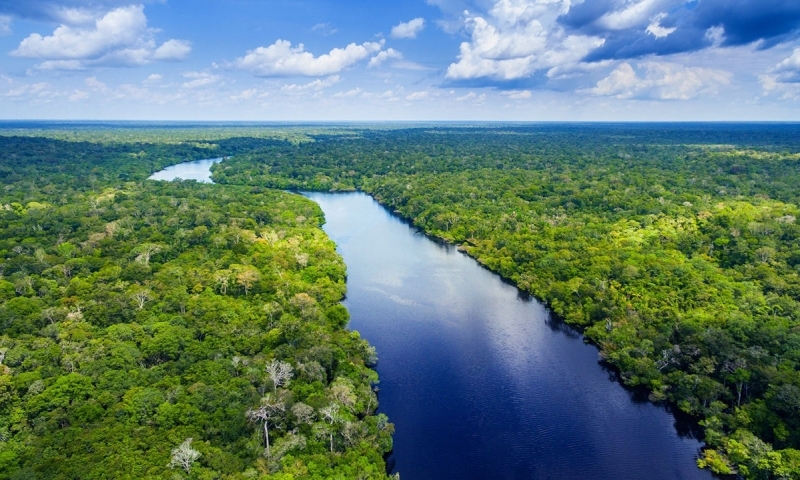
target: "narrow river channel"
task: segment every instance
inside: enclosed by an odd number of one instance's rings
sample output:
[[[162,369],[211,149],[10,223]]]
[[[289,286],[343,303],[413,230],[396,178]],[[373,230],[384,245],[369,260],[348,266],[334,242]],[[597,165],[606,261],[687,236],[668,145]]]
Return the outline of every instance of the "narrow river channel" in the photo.
[[[326,213],[325,231],[334,240],[348,267],[347,297],[344,303],[351,313],[350,327],[376,346],[379,356],[381,410],[395,423],[394,451],[389,460],[390,470],[400,472],[403,480],[540,479],[644,480],[711,479],[711,474],[694,466],[701,443],[692,436],[689,428],[664,409],[625,389],[598,362],[598,349],[583,342],[581,335],[555,319],[539,303],[450,246],[436,243],[386,210],[366,194],[305,193]],[[210,181],[209,167],[219,159],[175,165],[150,177],[161,181],[180,178]]]
[[[695,459],[701,445],[671,414],[624,389],[598,362],[598,349],[583,342],[579,334],[552,318],[542,305],[450,246],[438,244],[394,216],[365,194],[306,193],[326,214],[325,232],[335,241],[348,269],[346,305],[352,316],[350,326],[378,348],[381,409],[397,426],[390,466],[405,480],[439,479],[648,479],[710,479],[712,475],[695,467]]]

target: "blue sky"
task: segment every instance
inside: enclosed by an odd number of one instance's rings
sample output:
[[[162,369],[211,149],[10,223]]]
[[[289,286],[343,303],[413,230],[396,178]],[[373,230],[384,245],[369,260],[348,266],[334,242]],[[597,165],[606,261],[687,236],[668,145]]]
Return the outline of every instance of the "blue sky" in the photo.
[[[333,120],[800,120],[800,0],[402,0],[389,2],[314,0],[0,0],[0,119],[269,120],[278,121]]]

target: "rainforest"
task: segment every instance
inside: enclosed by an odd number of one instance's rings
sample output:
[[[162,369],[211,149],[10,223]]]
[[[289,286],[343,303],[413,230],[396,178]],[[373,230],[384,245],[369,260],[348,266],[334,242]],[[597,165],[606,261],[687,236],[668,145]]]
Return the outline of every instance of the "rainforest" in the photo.
[[[43,478],[385,478],[395,425],[379,409],[378,351],[347,325],[346,266],[322,228],[325,219],[318,205],[293,191],[363,191],[428,235],[452,245],[539,300],[598,349],[598,357],[625,386],[645,392],[650,402],[675,408],[699,426],[705,444],[695,463],[718,474],[757,479],[800,478],[800,208],[800,125],[781,123],[306,125],[218,125],[41,124],[3,123],[0,135],[0,478]],[[225,157],[211,168],[215,185],[189,181],[157,182],[147,179],[153,172],[184,161]]]

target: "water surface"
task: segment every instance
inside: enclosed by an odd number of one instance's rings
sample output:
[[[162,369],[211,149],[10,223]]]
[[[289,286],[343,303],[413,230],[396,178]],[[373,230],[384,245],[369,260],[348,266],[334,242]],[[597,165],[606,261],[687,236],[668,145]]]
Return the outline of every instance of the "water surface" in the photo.
[[[709,479],[713,476],[694,465],[701,443],[665,409],[637,398],[613,379],[613,375],[599,364],[597,348],[584,343],[579,334],[552,318],[543,306],[449,246],[437,244],[387,211],[365,194],[306,193],[325,211],[325,230],[335,242],[348,267],[346,305],[352,316],[350,325],[378,348],[381,408],[397,426],[390,466],[405,480],[488,479],[645,479],[650,480]]]
[[[194,180],[204,183],[213,183],[211,179],[211,173],[210,169],[213,164],[221,162],[224,158],[214,158],[181,163],[173,165],[151,175],[148,179],[155,180],[159,180],[170,181],[178,179],[187,180]]]

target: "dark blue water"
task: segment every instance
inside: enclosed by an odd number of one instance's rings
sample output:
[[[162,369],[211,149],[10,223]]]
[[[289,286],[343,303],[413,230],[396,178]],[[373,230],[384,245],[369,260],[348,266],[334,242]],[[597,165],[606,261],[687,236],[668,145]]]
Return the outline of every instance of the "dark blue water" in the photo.
[[[624,388],[598,362],[597,348],[585,344],[577,333],[552,318],[546,309],[451,247],[435,243],[401,221],[364,194],[307,193],[308,197],[319,203],[326,215],[325,231],[335,242],[348,267],[348,292],[345,304],[352,314],[351,326],[378,348],[381,410],[397,425],[390,465],[406,480],[487,479],[710,479],[712,475],[694,466],[701,443],[665,409],[642,400]]]

